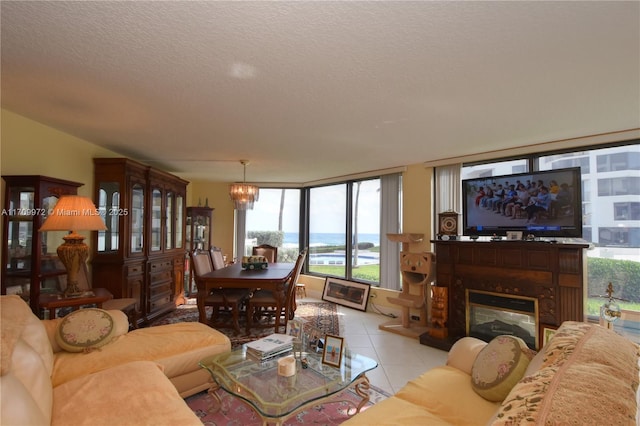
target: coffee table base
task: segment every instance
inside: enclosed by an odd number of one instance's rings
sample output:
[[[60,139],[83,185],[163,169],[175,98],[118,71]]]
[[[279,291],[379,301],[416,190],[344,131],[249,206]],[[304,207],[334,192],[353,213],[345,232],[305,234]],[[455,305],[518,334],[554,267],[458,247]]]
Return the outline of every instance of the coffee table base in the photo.
[[[350,417],[360,412],[363,407],[369,402],[370,398],[369,389],[370,391],[370,383],[364,372],[348,387],[343,390],[343,392],[353,387],[356,394],[362,399],[357,407],[353,401],[339,399],[337,400],[331,400],[333,394],[326,397],[311,401],[302,405],[285,416],[277,417],[265,416],[244,400],[243,402],[250,406],[263,420],[263,426],[266,426],[271,423],[277,426],[281,426],[285,420],[311,406],[327,403],[345,402],[354,406],[355,411],[347,410],[347,415]],[[214,414],[220,411],[222,407],[222,400],[218,393],[221,388],[218,384],[214,382],[207,392],[212,396],[218,404],[208,411]]]

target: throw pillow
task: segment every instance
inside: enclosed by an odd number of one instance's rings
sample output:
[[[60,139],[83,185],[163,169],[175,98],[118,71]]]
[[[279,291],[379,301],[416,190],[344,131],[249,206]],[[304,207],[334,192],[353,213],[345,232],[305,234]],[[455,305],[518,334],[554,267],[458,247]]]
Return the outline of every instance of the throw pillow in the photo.
[[[515,384],[522,378],[530,360],[530,351],[523,340],[514,336],[505,335],[496,337],[480,351],[473,365],[471,374],[472,378],[472,386],[475,392],[487,400],[494,402],[499,402],[503,401]]]
[[[75,311],[64,317],[57,327],[56,334],[56,341],[63,350],[70,352],[86,352],[104,345],[108,343],[114,338],[121,327],[118,326],[113,316],[107,311],[100,309],[88,308]]]

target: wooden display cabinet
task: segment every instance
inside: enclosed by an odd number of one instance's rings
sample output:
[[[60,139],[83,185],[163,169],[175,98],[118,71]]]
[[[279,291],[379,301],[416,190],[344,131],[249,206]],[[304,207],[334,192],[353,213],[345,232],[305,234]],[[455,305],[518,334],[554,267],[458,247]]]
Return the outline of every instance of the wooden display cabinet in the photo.
[[[186,262],[190,263],[188,252],[195,250],[207,250],[210,248],[212,239],[212,216],[214,208],[206,207],[197,206],[199,207],[186,207],[186,249],[187,251]],[[190,266],[185,275],[185,292],[190,297],[195,290],[195,281],[191,278],[194,277]]]
[[[77,188],[84,184],[43,176],[35,175],[19,176],[2,176],[6,183],[3,213],[3,224],[2,274],[1,289],[2,294],[18,294],[26,300],[35,314],[40,316],[39,303],[40,294],[47,292],[52,293],[60,291],[60,282],[66,278],[66,270],[56,255],[57,247],[64,243],[63,238],[66,233],[62,231],[48,232],[38,232],[41,226],[62,195],[77,195]]]
[[[125,158],[94,158],[95,195],[94,200],[98,208],[104,216],[107,229],[93,234],[93,286],[106,288],[117,298],[136,298],[137,318],[152,319],[182,303],[183,293],[185,241],[185,198],[187,182],[175,176]]]

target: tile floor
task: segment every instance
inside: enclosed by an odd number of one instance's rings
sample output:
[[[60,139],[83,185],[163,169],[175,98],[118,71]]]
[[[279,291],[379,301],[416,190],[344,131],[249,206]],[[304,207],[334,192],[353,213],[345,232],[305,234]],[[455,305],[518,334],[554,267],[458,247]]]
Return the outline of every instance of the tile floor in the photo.
[[[372,384],[392,394],[396,392],[409,381],[431,368],[445,364],[447,352],[420,344],[418,340],[378,329],[378,325],[391,320],[387,317],[379,314],[359,311],[354,309],[338,306],[341,326],[346,343],[351,350],[374,359],[378,362],[378,367],[366,375]],[[308,298],[317,302],[317,299]]]

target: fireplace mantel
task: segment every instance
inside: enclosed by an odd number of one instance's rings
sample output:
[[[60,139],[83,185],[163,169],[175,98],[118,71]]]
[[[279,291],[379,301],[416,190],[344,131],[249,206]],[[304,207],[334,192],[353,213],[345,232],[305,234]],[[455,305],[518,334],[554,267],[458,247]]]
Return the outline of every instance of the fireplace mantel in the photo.
[[[539,309],[539,336],[543,336],[545,328],[556,329],[564,320],[583,321],[586,296],[586,267],[585,254],[586,244],[571,244],[534,241],[434,241],[436,257],[436,286],[448,288],[448,305],[447,338],[437,339],[426,333],[420,337],[421,343],[447,350],[457,340],[466,335],[465,302],[465,290],[469,289],[537,298]]]

